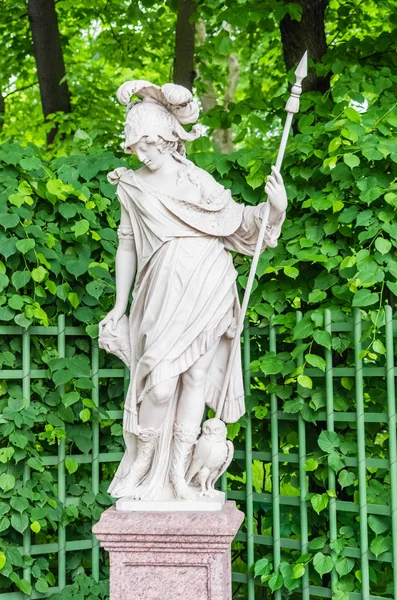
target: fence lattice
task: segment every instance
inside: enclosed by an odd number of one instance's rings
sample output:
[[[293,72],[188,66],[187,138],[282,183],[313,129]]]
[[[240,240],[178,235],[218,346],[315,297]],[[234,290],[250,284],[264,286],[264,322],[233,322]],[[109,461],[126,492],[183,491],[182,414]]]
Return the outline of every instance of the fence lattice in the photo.
[[[385,307],[385,325],[381,331],[386,351],[381,365],[364,363],[362,356],[362,315],[357,309],[352,319],[343,322],[332,322],[330,310],[324,311],[324,329],[332,336],[342,333],[353,336],[354,362],[349,366],[338,366],[334,350],[324,348],[325,372],[311,367],[305,369],[305,373],[325,389],[326,406],[316,414],[316,427],[332,433],[350,425],[357,433],[357,451],[354,456],[345,456],[345,466],[357,470],[358,490],[354,500],[342,499],[335,472],[329,465],[327,487],[329,491],[328,516],[330,541],[340,538],[340,516],[349,512],[357,517],[358,545],[344,545],[340,555],[355,559],[361,572],[362,590],[349,593],[351,600],[384,600],[385,596],[371,595],[370,568],[374,560],[394,567],[394,587],[388,598],[397,598],[397,457],[396,416],[394,339],[397,327],[390,307]],[[279,568],[284,552],[304,555],[308,552],[311,533],[310,525],[315,516],[308,494],[312,491],[312,473],[303,469],[308,458],[307,443],[308,424],[301,415],[283,412],[280,400],[273,391],[270,395],[270,411],[264,419],[268,421],[271,439],[267,440],[268,450],[258,450],[254,440],[255,418],[251,412],[244,419],[244,449],[236,443],[235,461],[245,464],[245,489],[236,489],[233,478],[222,477],[221,485],[231,500],[235,500],[246,514],[246,519],[235,541],[243,550],[248,572],[233,572],[233,581],[245,589],[248,600],[266,596],[260,592],[260,579],[254,577],[253,568],[255,561],[267,552],[271,553],[275,571]],[[56,336],[59,357],[65,357],[66,339],[77,336],[89,339],[83,328],[65,326],[65,316],[59,316],[57,327],[32,326],[27,331],[17,326],[0,326],[0,335],[22,337],[22,369],[0,370],[0,380],[21,380],[24,398],[31,399],[31,381],[50,378],[48,369],[31,369],[30,353],[32,336]],[[51,588],[46,595],[60,591],[67,585],[67,555],[77,550],[91,550],[93,579],[100,580],[101,551],[94,536],[69,541],[67,527],[59,524],[57,543],[33,544],[29,527],[21,538],[21,551],[28,556],[57,554],[58,574],[56,587]],[[251,394],[264,378],[263,373],[250,371],[252,344],[258,344],[275,353],[284,334],[279,334],[277,324],[267,327],[246,327],[243,335],[245,392],[248,403]],[[92,422],[92,451],[88,454],[76,454],[71,457],[79,463],[91,464],[91,487],[94,494],[98,494],[102,465],[106,463],[117,463],[121,458],[122,452],[100,452],[100,422]],[[96,340],[91,340],[91,399],[97,407],[100,402],[101,380],[122,378],[126,387],[129,373],[123,368],[99,369],[99,353]],[[368,519],[372,515],[391,517],[392,548],[376,557],[369,549]],[[58,468],[58,498],[61,505],[68,506],[77,499],[67,495],[65,466],[66,442],[61,438],[56,452],[42,457],[43,466]],[[306,569],[294,597],[306,600],[313,598],[330,598],[339,576],[334,567],[322,586],[309,583],[309,568]],[[368,470],[385,470],[390,474],[390,491],[387,503],[367,502]],[[387,441],[381,458],[367,456],[366,443],[368,437],[367,424],[383,424]],[[349,410],[341,411],[334,408],[334,387],[341,378],[354,378],[355,384]],[[372,413],[365,397],[365,383],[370,377],[380,382],[385,396],[380,399],[383,409]],[[288,537],[282,537],[282,517],[289,511],[299,512],[300,532]],[[262,462],[271,490],[259,492],[254,490],[252,472],[254,461]],[[296,469],[299,495],[282,494],[284,473]],[[279,430],[286,425],[297,433],[297,451],[280,444]],[[267,536],[258,531],[258,506],[271,521]],[[21,600],[27,596],[19,592],[0,593],[0,600]],[[122,419],[122,410],[107,411],[109,419]],[[23,476],[25,483],[30,479],[30,466],[25,466]],[[25,567],[24,579],[31,580],[31,568]],[[275,600],[282,598],[282,591],[274,592]],[[32,598],[44,597],[39,592],[33,591]],[[296,360],[297,367],[303,360],[302,356]],[[330,554],[335,560],[336,554],[331,550]],[[60,393],[64,393],[63,385],[59,387]]]

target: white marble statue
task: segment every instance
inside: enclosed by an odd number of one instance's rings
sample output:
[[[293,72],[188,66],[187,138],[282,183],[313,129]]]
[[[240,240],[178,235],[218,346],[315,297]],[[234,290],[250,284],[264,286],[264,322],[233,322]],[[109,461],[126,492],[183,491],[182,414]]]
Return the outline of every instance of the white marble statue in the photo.
[[[126,451],[108,491],[115,498],[127,497],[143,500],[188,499],[200,493],[188,480],[201,486],[201,493],[210,493],[229,457],[224,423],[236,422],[245,412],[240,355],[235,362],[218,430],[215,436],[218,448],[206,456],[204,440],[197,445],[191,470],[189,469],[206,405],[216,410],[240,308],[231,251],[253,256],[265,203],[248,207],[235,202],[230,193],[211,176],[186,158],[184,143],[200,136],[200,129],[196,126],[188,133],[182,126],[198,120],[198,106],[187,89],[171,83],[160,87],[145,81],[128,81],[120,87],[117,94],[120,102],[128,106],[125,127],[125,152],[135,154],[144,165],[136,171],[120,168],[109,174],[109,181],[117,186],[117,193],[121,206],[121,218],[118,230],[119,244],[116,256],[116,301],[114,307],[100,324],[100,347],[121,357],[130,369],[131,379],[125,401],[123,426]],[[264,245],[275,247],[285,215],[287,200],[282,178],[274,167],[265,187],[271,207]],[[130,316],[125,315],[135,277]],[[132,95],[142,99],[129,104]]]

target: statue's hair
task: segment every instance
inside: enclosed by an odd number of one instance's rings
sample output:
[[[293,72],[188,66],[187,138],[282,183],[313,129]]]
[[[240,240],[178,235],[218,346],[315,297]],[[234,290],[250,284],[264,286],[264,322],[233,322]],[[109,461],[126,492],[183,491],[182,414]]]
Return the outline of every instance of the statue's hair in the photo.
[[[185,149],[184,142],[180,140],[175,142],[171,141],[164,140],[161,136],[144,136],[143,138],[148,144],[152,144],[156,146],[161,153],[168,153],[172,155],[177,161],[183,164],[191,166],[194,164],[186,158],[186,153]]]
[[[125,129],[126,137],[125,151],[128,153],[132,151],[131,146],[144,136],[153,139],[162,138],[165,142],[176,143],[176,147],[166,146],[167,150],[180,155],[182,163],[186,153],[184,145],[185,141],[192,141],[201,135],[202,131],[200,126],[194,126],[189,133],[181,125],[195,122],[198,117],[199,109],[189,90],[176,84],[166,84],[160,87],[145,81],[127,81],[118,89],[117,96],[120,102],[127,106]],[[143,100],[130,102],[131,95],[137,95]]]
[[[159,136],[144,136],[144,140],[149,144],[152,144],[156,146],[160,152],[164,154],[168,153],[172,153],[178,150],[178,142],[174,142],[165,140]]]

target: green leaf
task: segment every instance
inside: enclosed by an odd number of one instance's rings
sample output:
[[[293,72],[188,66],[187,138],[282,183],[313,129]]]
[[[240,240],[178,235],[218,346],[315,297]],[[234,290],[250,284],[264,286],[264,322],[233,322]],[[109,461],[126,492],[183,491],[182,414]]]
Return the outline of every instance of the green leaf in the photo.
[[[323,346],[328,349],[331,349],[332,342],[332,338],[330,333],[326,331],[318,330],[316,330],[313,335],[314,340],[320,345]]]
[[[92,319],[93,317],[93,310],[88,307],[80,307],[75,310],[74,316],[80,321],[84,323],[86,323]]]
[[[382,255],[387,254],[390,250],[392,245],[390,241],[384,238],[380,237],[378,237],[375,241],[375,246],[376,248]]]
[[[283,406],[283,412],[291,414],[295,414],[301,411],[304,406],[304,402],[303,398],[299,397],[298,397],[291,400],[286,401]]]
[[[23,449],[25,448],[28,442],[28,438],[20,432],[16,431],[16,432],[12,433],[9,438],[11,443],[15,446],[20,448]]]
[[[313,508],[317,514],[318,514],[326,508],[327,508],[329,501],[329,496],[325,493],[321,494],[315,494],[310,500]]]
[[[308,300],[309,303],[315,304],[320,302],[326,298],[327,296],[326,292],[323,291],[318,289],[314,289],[313,291],[309,293]]]
[[[350,558],[344,557],[339,557],[336,562],[335,565],[336,570],[340,577],[342,577],[346,575],[351,572],[354,567],[354,560]]]
[[[313,334],[314,330],[314,326],[313,322],[306,319],[303,319],[295,325],[293,329],[293,339],[295,340],[299,339],[304,339],[309,336]]]
[[[72,307],[76,309],[78,306],[80,302],[80,298],[79,297],[75,292],[72,292],[67,295],[67,298],[72,306]]]
[[[41,169],[42,165],[41,161],[36,157],[31,157],[29,158],[25,158],[21,160],[19,164],[20,164],[22,168],[28,171]]]
[[[120,423],[114,423],[111,427],[111,435],[117,437],[123,435],[123,429]],[[257,408],[256,406],[255,408]],[[239,428],[240,430],[240,427]]]
[[[361,119],[360,115],[355,109],[351,107],[347,107],[344,111],[345,114],[348,119],[354,123],[360,123]]]
[[[379,186],[375,186],[365,191],[361,194],[360,195],[360,199],[364,202],[368,204],[370,204],[379,198],[382,194],[382,190]]]
[[[21,591],[25,594],[30,595],[32,590],[32,587],[30,583],[24,579],[20,579],[20,578],[14,570],[10,575],[10,578]]]
[[[300,375],[297,377],[297,381],[299,385],[303,387],[308,389],[312,389],[313,383],[310,377],[304,375]]]
[[[16,238],[12,237],[10,238],[5,238],[1,240],[0,241],[0,254],[1,254],[7,259],[14,254],[15,254],[16,250]]]
[[[27,328],[32,324],[32,320],[28,319],[22,314],[19,314],[15,316],[14,320],[16,324],[26,329]]]
[[[352,169],[360,165],[360,161],[359,157],[354,154],[349,153],[345,153],[347,154],[344,154],[343,159],[346,165],[347,165]]]
[[[21,253],[25,254],[29,251],[33,249],[35,246],[35,240],[31,239],[21,239],[16,242],[16,247]]]
[[[35,470],[42,472],[44,469],[42,464],[41,459],[33,457],[30,457],[27,462],[28,466],[29,466]]]
[[[379,294],[371,292],[367,289],[361,289],[354,295],[352,305],[354,307],[364,307],[372,305],[379,301]]]
[[[86,285],[86,289],[89,294],[95,298],[99,299],[102,294],[103,294],[104,290],[104,286],[103,282],[99,281],[91,281]]]
[[[2,213],[0,216],[0,223],[3,227],[4,229],[15,228],[18,224],[20,220],[20,218],[18,214],[14,213]]]
[[[302,577],[305,573],[305,567],[303,564],[299,563],[293,567],[292,577],[295,579],[298,579]]]
[[[281,373],[284,367],[284,361],[277,357],[274,352],[267,352],[265,356],[260,359],[260,368],[262,372],[266,375],[272,375],[276,374]]]
[[[313,458],[310,458],[305,462],[304,469],[306,472],[315,471],[318,467],[318,462],[317,460]]]
[[[31,530],[35,533],[39,533],[41,529],[41,526],[39,522],[37,521],[33,521],[30,526]]]
[[[49,272],[41,265],[36,268],[33,269],[31,273],[32,279],[37,282],[42,282],[45,278]]]
[[[374,352],[375,352],[382,355],[386,353],[386,349],[381,340],[375,339],[372,346]]]
[[[14,529],[21,533],[23,533],[25,530],[29,525],[29,519],[27,515],[25,514],[14,514],[11,518],[11,524]]]
[[[355,382],[353,378],[347,377],[342,377],[341,379],[341,383],[342,387],[343,387],[349,391],[350,391],[353,389]]]
[[[1,516],[0,519],[0,533],[7,530],[10,526],[10,521],[7,517],[3,516]]]
[[[72,231],[74,231],[76,237],[83,235],[84,235],[88,232],[89,228],[89,222],[85,219],[83,219],[79,221],[72,227]]]
[[[340,147],[341,143],[341,138],[339,137],[335,137],[337,138],[333,138],[329,144],[328,149],[329,152],[333,152],[337,150]]]
[[[284,274],[291,278],[296,279],[299,275],[299,271],[297,268],[290,266],[286,266],[283,270]]]
[[[320,574],[321,578],[325,574],[331,572],[333,565],[333,561],[331,557],[323,554],[324,553],[319,552],[313,557],[313,565],[316,572]]]
[[[328,460],[328,464],[336,473],[343,469],[345,465],[343,459],[339,454],[335,452],[331,452],[328,457],[327,462]]]
[[[77,471],[79,465],[76,460],[75,461],[72,457],[68,456],[65,460],[65,466],[70,475]]]
[[[335,432],[329,431],[322,431],[319,436],[317,442],[319,446],[323,451],[327,453],[331,453],[334,449],[340,447],[340,440],[339,436]]]
[[[46,186],[47,189],[50,194],[62,200],[66,200],[66,196],[64,192],[65,184],[59,179],[54,178],[47,181]]]
[[[371,529],[378,535],[387,531],[390,530],[390,517],[374,515],[370,515],[368,519],[368,523]]]
[[[40,593],[46,593],[48,590],[49,586],[47,582],[44,578],[40,578],[36,581],[35,585],[35,589]]]
[[[12,276],[11,279],[13,286],[18,290],[26,286],[29,281],[31,277],[30,272],[26,270],[27,271],[15,271]]]
[[[0,571],[5,566],[6,562],[6,557],[4,553],[5,552],[0,551]]]
[[[79,416],[82,422],[86,422],[90,420],[91,414],[90,410],[88,408],[82,409],[79,414]]]
[[[80,400],[80,395],[78,392],[74,391],[66,394],[62,396],[62,401],[65,406],[70,406],[74,404],[78,401]]]
[[[52,378],[56,386],[62,385],[69,382],[72,378],[73,379],[74,375],[73,371],[67,370],[60,370],[53,373]]]
[[[15,451],[14,447],[9,447],[5,448],[5,447],[0,449],[0,462],[4,464],[6,464],[12,457]]]
[[[326,402],[325,395],[323,390],[316,390],[311,396],[309,404],[312,409],[316,411],[325,406]]]
[[[270,578],[268,581],[268,583],[270,590],[274,592],[275,591],[280,590],[283,585],[283,578],[281,574],[274,573]]]
[[[1,475],[0,473],[0,488],[5,492],[6,492],[14,488],[15,484],[15,477],[11,474],[6,473],[2,473]]]
[[[262,558],[255,563],[255,566],[254,571],[255,577],[268,574],[270,570],[270,565],[268,559],[264,558]]]
[[[356,477],[352,472],[345,470],[343,470],[339,472],[338,481],[342,489],[349,486],[354,484]]]
[[[317,355],[312,354],[308,354],[305,356],[305,360],[312,366],[319,369],[324,372],[325,372],[326,364],[325,360],[321,357]]]
[[[324,547],[327,542],[328,538],[327,537],[323,535],[315,538],[310,541],[308,545],[310,550],[318,550],[324,548]]]
[[[382,554],[387,551],[391,548],[391,540],[390,536],[384,537],[380,536],[376,536],[372,541],[370,545],[370,549],[376,557],[380,556]]]

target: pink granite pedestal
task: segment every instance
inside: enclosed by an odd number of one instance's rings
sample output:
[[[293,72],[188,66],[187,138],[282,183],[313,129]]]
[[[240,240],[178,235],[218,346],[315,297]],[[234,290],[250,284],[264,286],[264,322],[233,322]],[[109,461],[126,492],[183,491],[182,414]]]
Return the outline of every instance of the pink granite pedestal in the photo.
[[[110,600],[231,600],[231,544],[244,518],[243,513],[237,509],[235,503],[228,501],[219,512],[119,512],[113,507],[103,513],[99,522],[94,526],[93,531],[100,543],[110,554]]]

